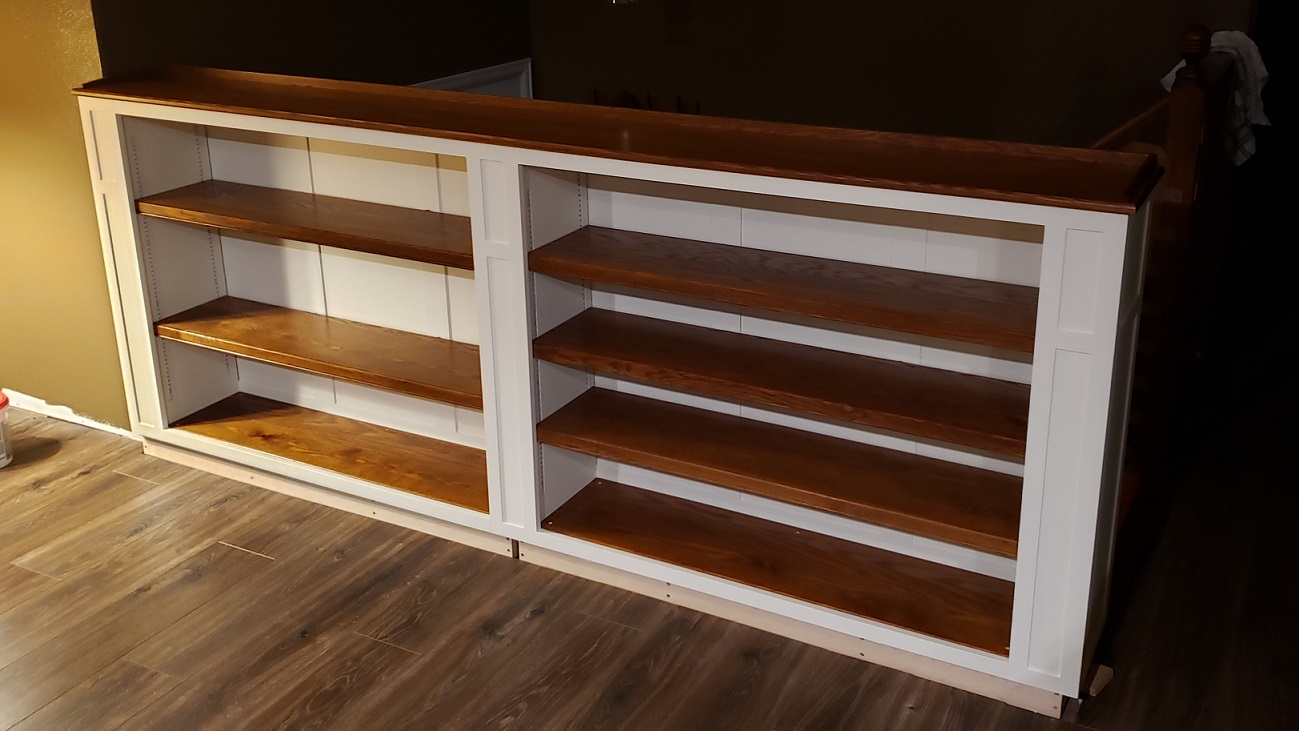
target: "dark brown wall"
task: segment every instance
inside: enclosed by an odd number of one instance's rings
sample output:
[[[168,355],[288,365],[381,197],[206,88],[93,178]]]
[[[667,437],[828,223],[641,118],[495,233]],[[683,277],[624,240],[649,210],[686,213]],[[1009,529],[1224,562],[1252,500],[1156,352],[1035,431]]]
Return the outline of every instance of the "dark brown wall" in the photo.
[[[224,68],[402,84],[411,84],[454,73],[529,57],[528,0],[207,0],[92,0],[101,60],[105,75],[116,75],[163,63],[180,63]]]
[[[535,88],[542,99],[589,101],[593,89],[698,101],[706,114],[877,129],[1029,141],[1085,141],[1132,111],[1174,61],[1180,31],[1194,20],[1216,27],[1242,27],[1248,22],[1249,0],[1096,0],[1082,1],[998,0],[974,3],[949,1],[641,0],[615,6],[608,0],[531,0]]]

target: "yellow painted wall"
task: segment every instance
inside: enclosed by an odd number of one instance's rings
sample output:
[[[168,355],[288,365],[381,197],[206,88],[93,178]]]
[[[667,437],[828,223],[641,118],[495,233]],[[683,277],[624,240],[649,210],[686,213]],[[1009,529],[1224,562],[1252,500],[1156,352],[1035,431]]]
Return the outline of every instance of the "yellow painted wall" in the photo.
[[[78,111],[71,88],[101,75],[90,0],[0,0],[0,385],[75,410],[102,421],[127,427],[128,419]]]

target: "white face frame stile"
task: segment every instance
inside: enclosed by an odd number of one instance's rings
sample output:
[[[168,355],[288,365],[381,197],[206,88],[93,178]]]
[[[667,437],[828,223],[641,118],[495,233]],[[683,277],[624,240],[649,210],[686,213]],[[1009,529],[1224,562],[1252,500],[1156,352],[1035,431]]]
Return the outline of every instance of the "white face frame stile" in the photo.
[[[307,122],[293,121],[82,96],[80,102],[133,432],[155,443],[515,541],[550,556],[560,556],[624,574],[629,588],[638,581],[660,582],[769,616],[784,618],[1033,689],[1031,708],[1048,712],[1042,694],[1079,695],[1106,588],[1135,329],[1138,319],[1148,205],[1134,216],[641,163]],[[731,191],[1030,224],[1044,228],[1018,553],[1009,657],[1000,657],[542,530],[542,453],[534,428],[542,414],[538,367],[530,352],[541,314],[527,264],[527,251],[587,222],[580,181],[576,208],[537,232],[529,222],[529,173],[534,170],[619,177]],[[456,156],[466,161],[482,376],[490,513],[483,515],[360,480],[166,427],[163,374],[155,339],[124,132],[123,117],[253,131]],[[569,307],[588,307],[584,293],[571,290]]]

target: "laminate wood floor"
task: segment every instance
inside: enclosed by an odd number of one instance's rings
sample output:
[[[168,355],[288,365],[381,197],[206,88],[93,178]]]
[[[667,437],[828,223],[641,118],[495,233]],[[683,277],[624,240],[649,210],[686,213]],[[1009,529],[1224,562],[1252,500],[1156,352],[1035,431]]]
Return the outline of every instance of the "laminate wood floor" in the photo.
[[[43,731],[242,729],[993,729],[1280,729],[1296,707],[1296,535],[1287,527],[1296,508],[1293,457],[1277,472],[1278,441],[1240,447],[1272,460],[1201,472],[1191,481],[1130,600],[1117,617],[1110,650],[1118,676],[1101,697],[1074,710],[1077,723],[1054,721],[986,699],[668,604],[145,457],[133,441],[11,409],[16,462],[0,472],[0,729]],[[1224,492],[1223,484],[1251,486]]]

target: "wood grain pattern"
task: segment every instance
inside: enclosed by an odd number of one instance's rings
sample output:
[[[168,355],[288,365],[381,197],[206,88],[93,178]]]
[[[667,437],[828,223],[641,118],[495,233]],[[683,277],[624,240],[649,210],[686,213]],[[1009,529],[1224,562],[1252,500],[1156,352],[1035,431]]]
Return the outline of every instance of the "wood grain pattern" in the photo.
[[[146,216],[393,257],[472,270],[474,265],[469,221],[468,217],[224,181],[209,180],[137,200],[137,211]]]
[[[161,337],[312,373],[480,410],[482,406],[481,373],[478,346],[360,323],[232,297],[222,297],[159,322],[154,331]]]
[[[538,425],[536,434],[541,443],[845,516],[1014,558],[1017,544],[1022,481],[1015,477],[737,417],[601,389],[592,389]]]
[[[486,460],[482,450],[424,437],[241,393],[214,404],[172,425],[186,431],[294,460],[484,513],[488,511]]]
[[[591,226],[586,226],[530,253],[530,268],[537,273],[588,283],[612,284],[715,301],[1032,353],[1036,322],[1037,288],[718,244]]]
[[[543,522],[544,529],[681,566],[1000,655],[1008,655],[1013,583],[817,534],[597,478]]]
[[[1028,386],[986,378],[604,310],[589,309],[534,340],[535,357],[574,368],[693,393],[820,418],[832,419],[1023,458],[1027,430]]]
[[[170,106],[357,127],[631,161],[1130,214],[1145,200],[1161,171],[1149,155],[749,121],[517,99],[350,82],[183,67],[171,67],[86,84],[75,92],[83,96],[149,102]]]

